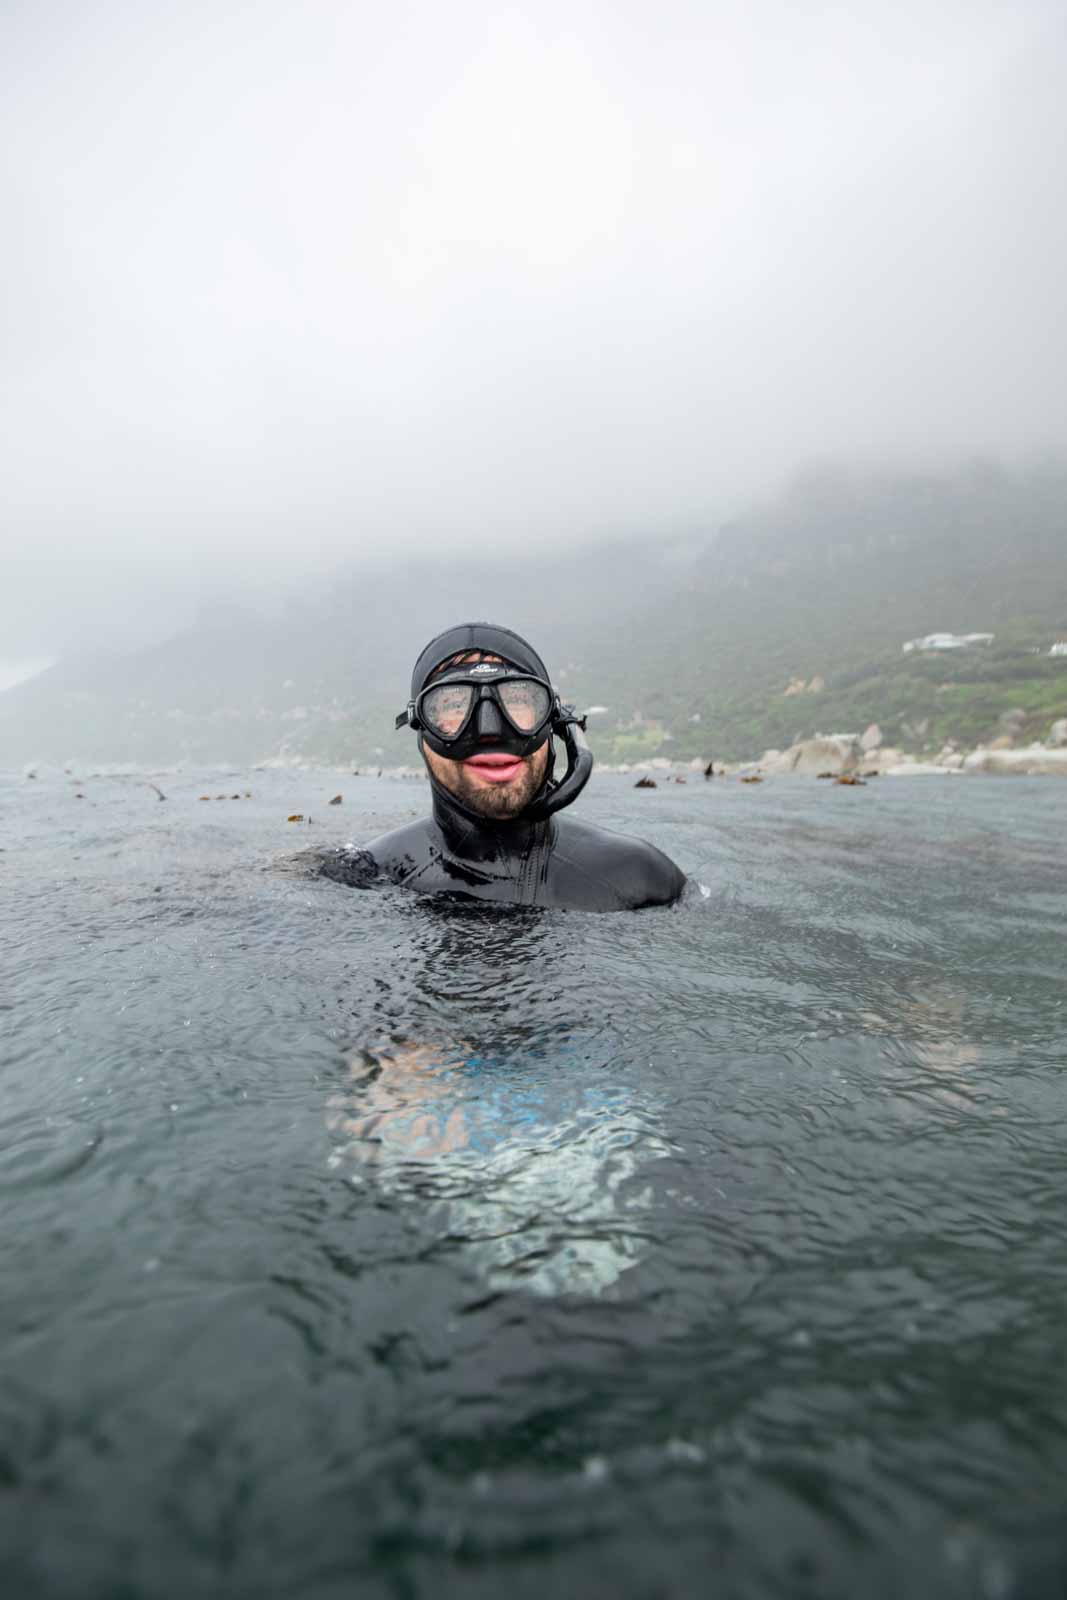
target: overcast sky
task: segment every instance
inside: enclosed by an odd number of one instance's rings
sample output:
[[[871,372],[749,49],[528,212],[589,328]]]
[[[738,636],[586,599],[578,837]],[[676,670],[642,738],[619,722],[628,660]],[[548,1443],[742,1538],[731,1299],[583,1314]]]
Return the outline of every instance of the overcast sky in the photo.
[[[359,553],[597,537],[718,519],[814,456],[926,461],[990,451],[1009,458],[1065,447],[1067,10],[1062,0],[639,0],[520,0],[513,5],[365,0],[7,2],[1,43],[0,170],[4,191],[2,426],[0,664],[56,652],[127,611],[138,623],[242,573],[252,585]]]

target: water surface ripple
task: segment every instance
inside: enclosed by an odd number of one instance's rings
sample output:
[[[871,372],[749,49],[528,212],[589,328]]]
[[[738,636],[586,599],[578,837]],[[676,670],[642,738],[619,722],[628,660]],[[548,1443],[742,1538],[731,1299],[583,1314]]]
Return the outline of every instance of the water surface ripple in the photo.
[[[1050,781],[881,781],[860,791],[786,780],[757,787],[697,782],[636,794],[626,779],[598,776],[581,808],[592,819],[652,838],[710,890],[671,910],[610,916],[433,905],[395,891],[359,892],[313,876],[300,852],[371,835],[422,810],[425,786],[318,772],[251,772],[163,777],[164,803],[136,776],[1,775],[0,1205],[0,1576],[5,1594],[104,1600],[182,1596],[628,1596],[1057,1597],[1067,1589],[1067,1136],[1062,1071],[1067,1053],[1067,788]]]

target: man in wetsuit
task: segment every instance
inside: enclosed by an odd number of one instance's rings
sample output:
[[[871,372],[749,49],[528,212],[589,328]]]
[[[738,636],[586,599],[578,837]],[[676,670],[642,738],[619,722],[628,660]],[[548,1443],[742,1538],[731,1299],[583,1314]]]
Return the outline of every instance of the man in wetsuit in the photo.
[[[582,721],[560,701],[539,655],[518,634],[493,624],[460,624],[436,637],[422,652],[413,671],[409,704],[396,723],[416,730],[432,788],[432,815],[385,835],[360,850],[332,853],[322,863],[326,875],[359,886],[387,880],[424,894],[447,894],[502,903],[607,911],[667,904],[679,898],[686,880],[679,868],[654,846],[558,814],[576,799],[592,771],[592,757],[581,736]],[[553,735],[563,741],[569,759],[564,777],[556,779]]]

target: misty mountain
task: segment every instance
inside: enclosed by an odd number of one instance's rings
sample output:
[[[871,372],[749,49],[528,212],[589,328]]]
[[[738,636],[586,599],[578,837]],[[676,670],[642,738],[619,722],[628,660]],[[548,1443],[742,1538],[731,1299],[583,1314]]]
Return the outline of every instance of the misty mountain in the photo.
[[[1004,712],[1022,709],[1021,736],[1040,737],[1067,708],[1067,660],[1047,653],[1067,632],[1067,470],[1057,465],[1016,473],[981,465],[953,475],[867,475],[827,469],[809,473],[778,498],[726,527],[664,542],[633,541],[566,552],[550,548],[503,560],[488,542],[483,560],[408,561],[390,571],[346,573],[292,597],[270,614],[243,608],[206,612],[194,628],[130,655],[65,662],[0,696],[0,761],[250,762],[273,756],[388,765],[413,759],[413,741],[395,733],[392,718],[405,702],[410,664],[428,637],[455,621],[474,616],[498,619],[529,635],[547,658],[565,697],[599,710],[590,719],[590,741],[605,760],[663,755],[738,759],[819,731],[857,731],[876,720],[888,741],[911,749],[936,748],[948,737],[970,744],[997,735]],[[994,633],[992,643],[945,655],[902,651],[905,641],[940,631]]]
[[[1067,661],[1046,654],[1053,643],[1067,636],[1067,469],[1060,463],[1015,473],[980,463],[953,475],[866,475],[831,469],[808,473],[778,499],[721,530],[665,604],[653,599],[631,626],[597,638],[595,675],[581,675],[576,692],[610,706],[600,747],[617,758],[656,753],[742,758],[820,731],[858,731],[877,721],[888,741],[910,749],[937,749],[949,737],[967,745],[997,736],[1004,712],[1022,708],[1019,737],[1042,737],[1055,717],[1067,715]],[[938,631],[995,633],[990,646],[941,656],[902,651],[904,642]]]
[[[652,557],[627,544],[580,551],[534,550],[528,558],[503,557],[488,540],[483,559],[404,560],[391,569],[351,570],[307,584],[270,611],[234,605],[206,607],[195,626],[140,650],[68,660],[0,695],[0,765],[30,761],[249,762],[276,755],[394,765],[415,759],[413,741],[396,733],[393,717],[406,704],[412,663],[429,638],[457,620],[501,619],[533,639],[565,684],[590,621],[627,615],[654,600],[668,601],[691,554],[683,539],[659,546]]]

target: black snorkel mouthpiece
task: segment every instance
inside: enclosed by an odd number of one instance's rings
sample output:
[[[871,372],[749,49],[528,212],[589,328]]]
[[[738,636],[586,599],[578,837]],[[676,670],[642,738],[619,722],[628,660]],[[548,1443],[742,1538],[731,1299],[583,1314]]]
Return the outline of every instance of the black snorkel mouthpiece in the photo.
[[[445,759],[462,761],[487,748],[524,759],[556,736],[563,741],[568,758],[565,776],[554,781],[551,753],[545,785],[520,815],[524,821],[541,821],[574,801],[591,776],[594,758],[582,736],[586,722],[569,706],[564,706],[550,680],[543,660],[527,641],[511,630],[487,623],[469,623],[450,629],[434,638],[421,653],[413,670],[409,703],[396,720],[397,729],[407,725],[419,733],[420,743]],[[499,657],[499,661],[466,663],[455,658],[473,654]]]

